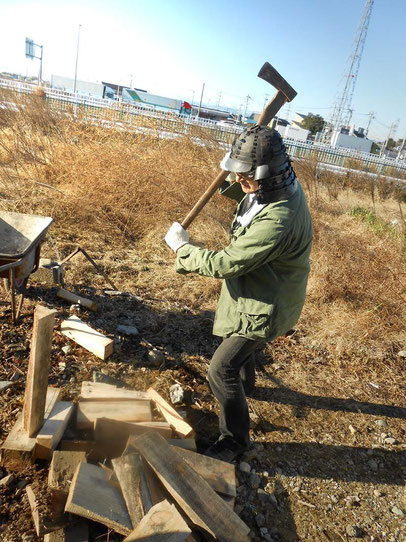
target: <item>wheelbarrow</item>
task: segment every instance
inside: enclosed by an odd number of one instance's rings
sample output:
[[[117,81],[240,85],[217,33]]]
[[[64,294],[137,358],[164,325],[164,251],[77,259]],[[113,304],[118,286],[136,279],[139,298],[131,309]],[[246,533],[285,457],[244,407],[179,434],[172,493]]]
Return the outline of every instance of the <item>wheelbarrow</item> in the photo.
[[[5,286],[10,295],[10,301],[0,301],[1,304],[11,304],[12,321],[15,322],[19,316],[24,298],[27,282],[30,274],[37,270],[39,263],[41,245],[44,240],[47,231],[53,220],[53,218],[34,215],[0,211],[0,278],[4,279]],[[17,307],[16,306],[16,293],[22,294]]]

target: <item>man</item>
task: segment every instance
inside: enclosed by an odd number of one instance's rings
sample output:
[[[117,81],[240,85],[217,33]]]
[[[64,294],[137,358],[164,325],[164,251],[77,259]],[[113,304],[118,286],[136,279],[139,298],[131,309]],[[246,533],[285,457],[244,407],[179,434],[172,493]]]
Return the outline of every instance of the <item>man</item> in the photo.
[[[261,343],[272,340],[290,330],[298,320],[304,303],[307,280],[310,268],[309,261],[312,239],[312,223],[305,196],[292,168],[279,133],[267,127],[255,126],[244,131],[235,141],[221,163],[222,169],[236,173],[236,182],[223,185],[220,191],[239,201],[230,232],[230,244],[221,251],[214,251],[189,244],[189,235],[176,221],[166,234],[165,241],[176,253],[176,271],[180,273],[195,273],[224,280],[214,322],[213,333],[224,338],[211,360],[208,372],[209,385],[220,405],[220,437],[205,453],[210,456],[231,462],[249,447],[249,417],[246,395],[252,392],[255,384],[255,368],[254,351]]]

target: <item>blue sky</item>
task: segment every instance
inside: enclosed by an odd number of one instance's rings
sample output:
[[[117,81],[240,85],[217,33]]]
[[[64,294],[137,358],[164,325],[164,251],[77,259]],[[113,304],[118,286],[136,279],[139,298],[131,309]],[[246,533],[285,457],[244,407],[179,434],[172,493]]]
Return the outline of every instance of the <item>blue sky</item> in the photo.
[[[204,103],[245,107],[246,96],[250,94],[249,111],[262,109],[266,96],[272,97],[274,89],[256,76],[264,61],[269,61],[299,93],[294,101],[283,109],[282,115],[291,118],[296,111],[303,113],[314,112],[328,118],[344,75],[366,0],[158,0],[40,1],[0,0],[0,69],[32,75],[38,73],[38,62],[25,59],[25,36],[44,46],[43,75],[49,79],[52,74],[74,77],[78,25],[82,24],[79,51],[78,78],[90,81],[105,80],[134,86],[152,93],[190,101],[199,99],[203,82],[205,86]],[[399,121],[396,137],[403,138],[406,132],[406,50],[404,38],[406,24],[406,0],[375,0],[373,11],[352,105],[354,109],[353,121],[357,126],[367,126],[369,111],[376,113],[370,129],[370,137],[385,138],[392,123]]]

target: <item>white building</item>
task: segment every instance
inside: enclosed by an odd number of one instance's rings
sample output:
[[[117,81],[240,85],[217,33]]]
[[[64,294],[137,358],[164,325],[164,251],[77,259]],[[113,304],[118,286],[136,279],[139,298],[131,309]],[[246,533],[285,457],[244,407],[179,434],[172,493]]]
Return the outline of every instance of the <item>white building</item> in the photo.
[[[296,140],[303,141],[307,141],[310,131],[293,124],[289,123],[285,126],[278,124],[276,128],[277,130],[283,138],[290,138]]]
[[[360,137],[361,134],[363,136],[363,131],[359,129],[357,133],[352,127],[348,134],[344,133],[340,130],[335,131],[332,135],[331,142],[331,146],[334,148],[340,147],[355,150],[359,152],[371,153],[372,144],[373,142],[365,137]]]

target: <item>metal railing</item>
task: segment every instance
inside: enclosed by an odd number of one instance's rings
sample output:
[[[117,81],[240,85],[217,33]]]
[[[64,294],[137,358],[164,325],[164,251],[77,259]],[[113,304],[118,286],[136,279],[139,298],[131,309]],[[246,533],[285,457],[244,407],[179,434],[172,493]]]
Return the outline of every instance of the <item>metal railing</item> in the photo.
[[[76,94],[62,90],[45,87],[43,88],[48,103],[55,109],[69,112],[79,117],[90,117],[115,124],[131,127],[139,127],[146,126],[155,120],[160,131],[167,131],[177,135],[185,134],[198,138],[205,137],[224,144],[227,149],[236,135],[244,129],[240,125],[221,126],[215,121],[158,109],[148,105],[131,103],[88,95]],[[341,167],[359,169],[377,174],[383,174],[402,178],[406,177],[406,161],[376,155],[343,148],[334,148],[327,144],[283,138],[291,158],[302,158],[315,159],[320,162]],[[34,93],[37,87],[33,84],[0,78],[0,87],[7,88],[18,93]]]

